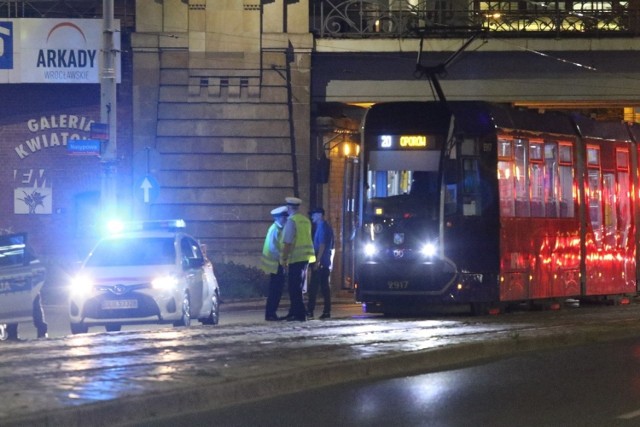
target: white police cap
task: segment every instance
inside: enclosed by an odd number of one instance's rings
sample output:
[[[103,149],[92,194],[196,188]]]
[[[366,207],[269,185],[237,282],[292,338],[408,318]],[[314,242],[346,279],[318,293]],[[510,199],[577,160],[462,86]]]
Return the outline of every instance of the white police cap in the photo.
[[[279,207],[274,209],[270,212],[272,216],[279,216],[286,215],[288,211],[287,206],[281,206]]]
[[[302,200],[298,198],[294,197],[286,197],[285,200],[287,204],[287,205],[298,206],[302,203]]]

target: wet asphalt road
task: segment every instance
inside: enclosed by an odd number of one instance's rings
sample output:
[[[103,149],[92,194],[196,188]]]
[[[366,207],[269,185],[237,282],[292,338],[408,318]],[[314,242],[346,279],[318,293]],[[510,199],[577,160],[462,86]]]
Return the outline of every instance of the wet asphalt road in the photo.
[[[317,387],[354,381],[438,371],[521,353],[640,335],[640,304],[630,306],[570,308],[553,312],[522,312],[498,316],[472,317],[465,315],[432,316],[419,319],[397,319],[359,316],[307,322],[264,322],[183,328],[164,328],[110,333],[100,332],[42,340],[28,340],[16,343],[1,343],[0,382],[11,386],[0,388],[0,425],[118,425],[126,422],[148,420],[185,411],[195,411]]]

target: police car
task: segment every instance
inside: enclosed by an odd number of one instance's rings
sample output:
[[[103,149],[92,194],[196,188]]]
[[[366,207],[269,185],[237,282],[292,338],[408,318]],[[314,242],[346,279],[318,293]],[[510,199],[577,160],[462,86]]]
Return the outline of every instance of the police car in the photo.
[[[185,224],[183,220],[136,222],[127,225],[126,229],[99,241],[83,263],[77,275],[73,278],[69,292],[69,313],[71,332],[75,334],[87,332],[90,326],[104,326],[107,331],[119,331],[122,325],[137,324],[167,323],[176,326],[189,326],[192,319],[197,319],[203,324],[214,325],[218,323],[220,294],[218,283],[215,277],[212,264],[207,258],[198,242],[184,231]]]
[[[40,293],[44,283],[45,273],[44,267],[36,257],[27,245],[27,233],[15,233],[13,234],[0,235],[0,341],[9,338],[9,329],[15,328],[14,333],[17,340],[17,325],[23,323],[37,324],[38,329],[42,324],[44,329],[38,332],[38,336],[46,336],[46,326],[42,317]]]

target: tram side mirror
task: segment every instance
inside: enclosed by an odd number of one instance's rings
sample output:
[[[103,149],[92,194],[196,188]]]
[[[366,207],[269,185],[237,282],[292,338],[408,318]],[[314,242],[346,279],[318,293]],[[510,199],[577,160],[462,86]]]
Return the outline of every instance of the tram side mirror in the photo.
[[[323,154],[320,159],[317,160],[316,179],[316,183],[321,184],[325,184],[329,182],[330,168],[330,160]]]

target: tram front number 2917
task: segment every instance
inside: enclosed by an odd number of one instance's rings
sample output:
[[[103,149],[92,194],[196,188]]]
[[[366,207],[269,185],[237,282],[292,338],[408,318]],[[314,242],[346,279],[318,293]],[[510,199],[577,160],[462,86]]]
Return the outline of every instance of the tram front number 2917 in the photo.
[[[389,281],[387,282],[388,286],[388,288],[393,290],[406,289],[409,287],[409,281],[404,280],[406,281]]]

